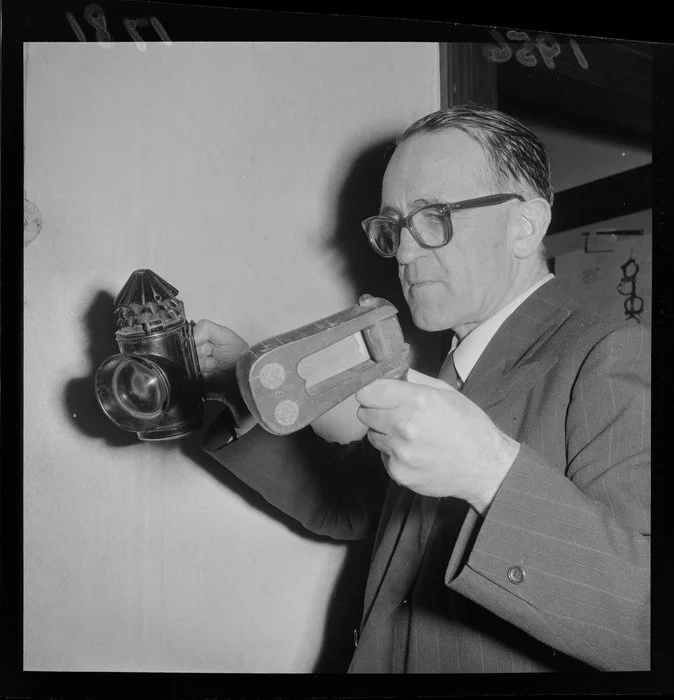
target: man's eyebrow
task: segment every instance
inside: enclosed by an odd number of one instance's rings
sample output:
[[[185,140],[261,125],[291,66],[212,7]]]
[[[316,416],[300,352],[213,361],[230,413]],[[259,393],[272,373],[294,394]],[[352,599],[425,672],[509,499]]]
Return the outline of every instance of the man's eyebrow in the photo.
[[[380,208],[379,214],[382,216],[386,216],[395,217],[399,216],[399,212],[393,207],[389,206],[384,206]]]
[[[409,211],[431,204],[435,204],[442,203],[442,200],[434,198],[427,199],[423,198],[415,199],[409,206]],[[397,217],[401,216],[398,210],[391,206],[385,206],[380,209],[380,215]]]
[[[442,203],[442,200],[437,198],[432,197],[427,199],[425,198],[420,198],[411,203],[411,208],[417,208],[428,205],[433,204],[437,204]]]

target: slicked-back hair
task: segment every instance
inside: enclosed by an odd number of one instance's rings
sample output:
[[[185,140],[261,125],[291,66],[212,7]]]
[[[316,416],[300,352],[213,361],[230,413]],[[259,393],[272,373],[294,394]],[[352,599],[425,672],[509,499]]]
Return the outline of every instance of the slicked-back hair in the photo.
[[[516,183],[546,199],[551,206],[554,196],[550,178],[550,165],[547,150],[539,138],[516,119],[495,109],[472,103],[468,103],[434,112],[418,120],[405,130],[395,141],[396,147],[415,134],[454,129],[462,131],[481,145],[486,155],[495,183],[503,188]]]

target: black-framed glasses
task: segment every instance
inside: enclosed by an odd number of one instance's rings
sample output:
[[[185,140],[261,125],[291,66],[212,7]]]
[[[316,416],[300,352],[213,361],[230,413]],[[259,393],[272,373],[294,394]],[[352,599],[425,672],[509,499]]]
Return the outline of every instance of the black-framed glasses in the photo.
[[[497,205],[512,199],[525,200],[521,195],[510,193],[484,196],[452,203],[437,203],[424,205],[412,211],[405,218],[396,218],[385,216],[375,216],[365,219],[361,224],[373,249],[380,255],[387,258],[395,256],[400,244],[402,228],[407,228],[417,243],[424,248],[439,248],[449,243],[453,234],[451,215],[452,211]]]

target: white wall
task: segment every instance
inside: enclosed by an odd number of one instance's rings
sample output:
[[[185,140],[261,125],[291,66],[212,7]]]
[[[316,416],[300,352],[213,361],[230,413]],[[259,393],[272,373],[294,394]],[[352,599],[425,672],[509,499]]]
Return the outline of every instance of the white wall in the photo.
[[[349,273],[362,263],[348,262],[334,236],[362,236],[356,226],[340,231],[349,192],[377,191],[378,184],[357,181],[353,165],[376,162],[361,155],[439,105],[438,53],[436,44],[150,44],[143,54],[131,43],[104,48],[93,43],[31,44],[26,49],[26,112],[25,192],[43,216],[42,233],[25,249],[24,513],[25,669],[30,670],[100,670],[224,672],[311,672],[321,649],[330,596],[348,552],[346,546],[308,538],[245,491],[198,450],[198,439],[160,445],[142,443],[106,422],[94,400],[92,379],[97,363],[115,351],[112,300],[133,270],[148,266],[178,288],[190,319],[209,318],[232,326],[252,343],[355,304],[364,277]]]

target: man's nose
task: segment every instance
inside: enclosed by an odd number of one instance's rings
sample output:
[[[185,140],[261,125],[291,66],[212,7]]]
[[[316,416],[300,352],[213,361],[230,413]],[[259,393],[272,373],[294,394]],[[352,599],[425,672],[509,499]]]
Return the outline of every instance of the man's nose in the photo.
[[[396,254],[396,258],[399,264],[407,264],[413,261],[420,253],[423,250],[416,241],[407,227],[402,227],[399,247]]]

